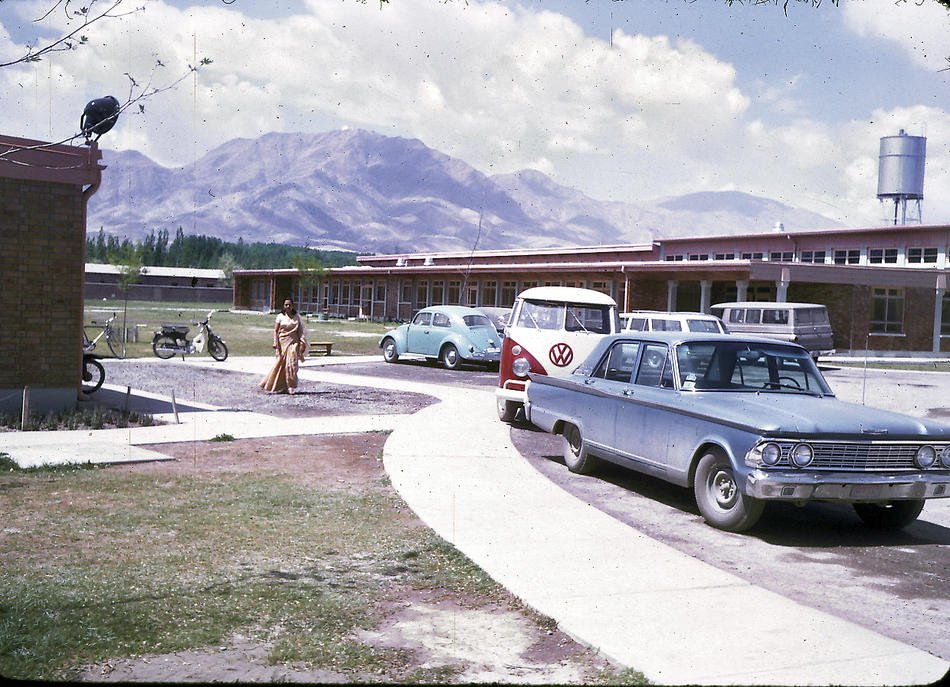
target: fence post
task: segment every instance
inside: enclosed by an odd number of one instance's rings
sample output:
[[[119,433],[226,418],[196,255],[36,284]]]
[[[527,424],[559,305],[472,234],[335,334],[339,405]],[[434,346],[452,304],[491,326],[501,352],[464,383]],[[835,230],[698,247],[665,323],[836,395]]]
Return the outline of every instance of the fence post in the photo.
[[[24,386],[22,396],[21,419],[21,431],[26,431],[29,417],[29,386]]]

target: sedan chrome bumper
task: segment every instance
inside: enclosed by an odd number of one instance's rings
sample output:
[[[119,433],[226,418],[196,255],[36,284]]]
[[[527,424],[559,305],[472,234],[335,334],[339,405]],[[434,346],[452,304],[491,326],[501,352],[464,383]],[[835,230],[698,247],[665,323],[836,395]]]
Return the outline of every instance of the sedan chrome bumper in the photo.
[[[950,472],[898,474],[892,473],[886,474],[831,472],[827,473],[755,470],[746,477],[746,493],[755,498],[770,500],[821,500],[850,502],[940,498],[950,497]]]

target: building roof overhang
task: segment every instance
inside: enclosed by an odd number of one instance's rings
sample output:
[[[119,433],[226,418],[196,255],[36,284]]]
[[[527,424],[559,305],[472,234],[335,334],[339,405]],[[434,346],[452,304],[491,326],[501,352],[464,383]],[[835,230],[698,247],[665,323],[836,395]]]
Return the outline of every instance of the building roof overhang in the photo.
[[[96,142],[91,142],[87,145],[74,146],[48,143],[36,140],[0,135],[0,177],[23,180],[55,183],[68,185],[97,187],[101,181],[101,171],[106,168],[98,163],[103,156]]]

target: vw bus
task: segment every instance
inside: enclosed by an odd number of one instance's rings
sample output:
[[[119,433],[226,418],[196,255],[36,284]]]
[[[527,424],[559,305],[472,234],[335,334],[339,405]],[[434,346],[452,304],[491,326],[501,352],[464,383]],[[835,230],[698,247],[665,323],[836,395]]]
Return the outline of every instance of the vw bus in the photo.
[[[603,335],[619,332],[619,321],[616,302],[613,298],[600,292],[581,288],[549,286],[529,288],[518,295],[506,327],[499,369],[499,385],[495,392],[498,415],[503,422],[511,422],[526,400],[526,389],[529,384],[528,373],[558,376],[567,376],[586,358]]]

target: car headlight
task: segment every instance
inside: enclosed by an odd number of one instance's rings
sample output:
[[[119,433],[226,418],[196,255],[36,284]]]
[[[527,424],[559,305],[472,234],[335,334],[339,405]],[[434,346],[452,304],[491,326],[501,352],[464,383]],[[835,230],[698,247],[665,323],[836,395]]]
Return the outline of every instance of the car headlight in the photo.
[[[530,369],[530,363],[526,358],[522,357],[514,360],[512,364],[512,370],[515,375],[519,377],[526,377]]]
[[[811,446],[805,443],[801,443],[794,446],[790,453],[790,458],[792,462],[796,467],[801,468],[807,467],[812,461],[814,456],[814,452]]]
[[[511,349],[511,354],[514,356],[518,356],[522,353],[522,349],[520,345],[514,344]]]
[[[762,463],[768,466],[773,466],[779,463],[782,454],[781,447],[775,443],[771,442],[764,445],[761,449],[761,459]]]
[[[943,467],[950,469],[950,444],[949,446],[944,447],[940,453],[940,461]]]
[[[917,466],[922,469],[927,469],[933,467],[937,459],[937,453],[933,446],[925,445],[918,448],[914,461]]]

